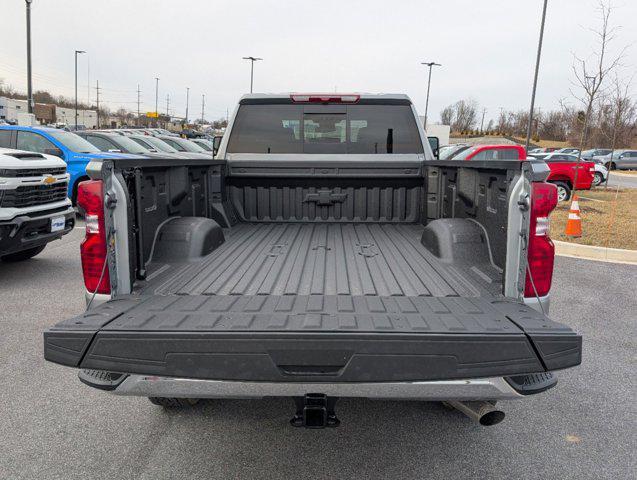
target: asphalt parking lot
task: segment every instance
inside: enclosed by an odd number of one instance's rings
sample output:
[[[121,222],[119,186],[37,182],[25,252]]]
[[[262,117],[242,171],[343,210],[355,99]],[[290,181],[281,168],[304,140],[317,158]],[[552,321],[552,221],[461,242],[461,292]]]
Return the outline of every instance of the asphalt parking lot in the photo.
[[[609,186],[618,186],[622,188],[637,188],[637,175],[633,175],[621,174],[619,175],[614,172],[610,172],[610,177],[608,183]]]
[[[568,324],[584,335],[584,364],[561,375],[559,384],[553,391],[517,402],[502,403],[508,416],[502,424],[490,428],[480,427],[456,412],[446,410],[438,404],[349,400],[339,403],[340,428],[317,431],[293,429],[287,422],[293,412],[291,400],[211,401],[187,411],[165,412],[144,399],[115,397],[82,385],[73,371],[43,361],[41,332],[49,325],[84,310],[78,248],[83,231],[79,229],[47,247],[41,255],[23,264],[0,264],[0,409],[3,418],[0,422],[0,478],[339,478],[534,478],[612,479],[634,478],[637,439],[635,389],[637,302],[635,295],[637,267],[558,257],[552,297],[551,317]]]

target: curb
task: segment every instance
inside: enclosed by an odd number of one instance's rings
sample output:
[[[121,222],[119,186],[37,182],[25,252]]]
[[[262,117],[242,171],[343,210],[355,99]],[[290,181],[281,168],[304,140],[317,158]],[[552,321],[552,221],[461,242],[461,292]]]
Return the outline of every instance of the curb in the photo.
[[[609,248],[572,243],[554,240],[556,255],[565,256],[591,260],[595,260],[616,263],[621,263],[637,265],[637,250],[620,249],[614,248]]]

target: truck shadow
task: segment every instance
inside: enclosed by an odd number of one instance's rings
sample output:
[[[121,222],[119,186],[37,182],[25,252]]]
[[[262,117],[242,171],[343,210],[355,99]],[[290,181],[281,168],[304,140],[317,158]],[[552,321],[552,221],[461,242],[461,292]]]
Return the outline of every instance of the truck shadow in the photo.
[[[502,426],[487,428],[479,426],[458,412],[444,408],[441,403],[426,402],[374,401],[359,399],[340,400],[336,410],[341,422],[341,427],[316,430],[291,427],[289,421],[295,410],[291,399],[265,399],[261,400],[207,400],[188,410],[165,411],[155,406],[146,412],[159,430],[165,429],[163,435],[152,435],[157,442],[150,451],[144,449],[131,454],[137,459],[146,458],[135,474],[171,477],[173,473],[189,477],[222,478],[221,471],[236,478],[386,478],[419,476],[425,468],[434,468],[442,472],[448,469],[449,475],[457,475],[459,458],[479,448],[502,448],[498,439]],[[162,464],[161,472],[152,470],[154,461]],[[483,466],[488,467],[489,458],[482,458]],[[170,454],[170,464],[164,460],[166,454]]]

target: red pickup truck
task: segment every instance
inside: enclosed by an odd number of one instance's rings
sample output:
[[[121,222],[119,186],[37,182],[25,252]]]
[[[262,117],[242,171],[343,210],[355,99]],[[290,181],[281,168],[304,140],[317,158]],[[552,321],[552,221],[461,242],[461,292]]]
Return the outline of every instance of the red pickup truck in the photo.
[[[555,184],[558,189],[558,201],[565,201],[570,199],[575,181],[575,172],[577,168],[577,162],[573,155],[556,153],[547,154],[533,154],[532,157],[544,160],[550,169],[550,173],[546,181]],[[476,145],[461,152],[453,157],[454,160],[524,160],[528,157],[525,150],[521,145]],[[580,160],[575,190],[587,190],[591,189],[594,177],[594,162]]]
[[[546,181],[555,184],[558,189],[558,201],[565,201],[570,199],[575,181],[575,174],[578,164],[576,157],[570,154],[550,153],[551,154],[533,155],[531,156],[545,161],[551,171]],[[594,178],[595,168],[594,162],[580,159],[577,177],[577,185],[575,185],[575,190],[591,190]]]

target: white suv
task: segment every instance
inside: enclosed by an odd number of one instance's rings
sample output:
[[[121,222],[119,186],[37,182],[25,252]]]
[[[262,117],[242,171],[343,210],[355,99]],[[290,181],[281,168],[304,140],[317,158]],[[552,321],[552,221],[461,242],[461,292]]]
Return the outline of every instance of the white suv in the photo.
[[[67,196],[69,178],[64,161],[55,156],[4,148],[0,148],[0,261],[19,261],[28,259],[40,253],[50,241],[58,239],[73,229],[75,222],[75,213],[71,203]]]

